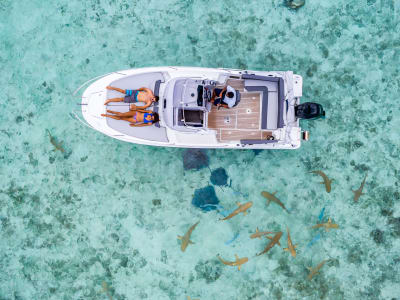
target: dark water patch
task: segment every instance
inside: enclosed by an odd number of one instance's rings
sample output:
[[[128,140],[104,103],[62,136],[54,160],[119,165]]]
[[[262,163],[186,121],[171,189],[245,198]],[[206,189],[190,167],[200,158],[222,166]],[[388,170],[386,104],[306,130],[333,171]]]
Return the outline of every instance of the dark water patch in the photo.
[[[34,167],[36,167],[38,164],[38,160],[34,158],[32,151],[31,154],[30,152],[28,156],[29,158],[29,164],[33,166]]]
[[[50,198],[52,199],[52,203],[56,203],[63,206],[73,204],[71,205],[75,205],[80,202],[81,202],[82,199],[80,198],[78,194],[70,192],[71,191],[65,190],[67,191],[62,191],[54,192],[50,194]]]
[[[84,178],[81,182],[84,184],[93,183],[93,184],[102,183],[103,181],[102,177],[96,174],[94,175],[93,175],[89,177]]]
[[[64,245],[65,240],[66,240],[62,234],[58,233],[47,236],[45,236],[45,238],[43,242],[39,247],[40,248],[44,248],[51,249],[55,247],[60,247],[64,246],[65,248],[65,243]]]
[[[309,77],[313,77],[315,73],[316,73],[318,69],[317,64],[313,64],[307,69],[306,74]]]
[[[197,264],[196,263],[195,270],[197,274],[197,279],[203,279],[205,280],[207,284],[214,282],[221,276],[222,272],[222,267],[220,262],[216,259],[211,259],[213,260],[205,260],[207,261],[200,260]]]
[[[29,188],[25,187],[18,186],[12,181],[10,185],[7,189],[4,190],[0,190],[0,193],[6,194],[14,203],[24,203],[29,201],[32,199],[32,195],[29,192]]]
[[[0,1],[0,11],[10,11],[12,9],[12,5],[13,1],[11,0],[4,0]]]
[[[361,80],[354,75],[349,72],[351,71],[346,70],[342,70],[342,72],[338,72],[337,75],[334,75],[334,78],[337,83],[338,84],[342,87],[353,87],[357,85],[360,81]]]
[[[63,157],[64,159],[68,159],[71,155],[73,152],[73,151],[69,149],[65,149],[67,150],[65,151]]]
[[[375,243],[380,244],[384,243],[384,232],[378,229],[376,229],[370,232],[370,236],[372,237],[375,242]]]
[[[227,186],[228,175],[227,174],[225,169],[221,167],[213,171],[212,172],[210,178],[211,183],[218,186]]]
[[[199,40],[198,37],[191,36],[190,34],[187,34],[187,37],[192,45],[196,45],[197,44]]]
[[[209,158],[207,154],[207,151],[203,149],[185,149],[183,153],[183,162],[184,170],[196,169],[197,170],[204,168],[209,166]]]
[[[35,279],[37,274],[39,273],[41,269],[38,263],[34,257],[30,257],[24,255],[20,257],[19,262],[22,267],[21,271],[23,275],[27,280],[31,282]]]
[[[393,214],[393,210],[386,209],[382,209],[381,211],[381,215],[387,217],[391,217]]]
[[[135,249],[132,253],[132,258],[130,259],[129,266],[134,272],[135,273],[140,269],[144,268],[147,264],[147,260],[143,257],[137,249]]]
[[[7,135],[7,136],[9,139],[12,135],[12,133],[7,130],[3,129],[1,129],[0,132],[6,135]]]
[[[194,196],[192,200],[192,204],[197,207],[205,211],[209,211],[217,209],[216,208],[216,207],[212,205],[216,205],[220,202],[219,201],[216,195],[214,187],[210,185],[211,186],[208,186],[203,188],[197,189],[196,188]]]
[[[53,224],[49,223],[45,223],[40,217],[36,216],[24,216],[24,219],[29,218],[27,222],[27,229],[30,229],[35,232],[35,234],[41,235],[42,234],[48,234],[52,232],[53,228]]]
[[[153,205],[156,206],[160,206],[161,204],[161,199],[153,199],[152,202]]]
[[[291,277],[293,276],[293,274],[288,263],[289,263],[287,257],[283,257],[278,260],[279,266],[279,267],[275,269],[278,272],[284,275],[284,276]]]
[[[395,218],[391,217],[390,216],[388,223],[389,224],[391,225],[391,229],[392,229],[391,235],[395,237],[396,238],[400,238],[400,217]]]
[[[161,260],[160,258],[161,262],[163,262],[165,264],[167,264],[168,260],[168,258],[166,250],[161,250],[160,256],[161,254]]]
[[[281,287],[279,284],[268,282],[258,279],[259,280],[245,281],[240,282],[239,287],[241,297],[236,298],[239,299],[250,300],[263,299],[269,299],[280,300],[281,294]],[[265,291],[265,290],[269,290],[268,294],[274,297],[267,297]]]
[[[121,189],[126,188],[124,187],[128,184],[127,183],[124,179],[120,178],[115,178],[114,181],[114,186],[119,189]]]
[[[15,121],[17,124],[22,122],[26,120],[25,119],[23,116],[17,116],[15,119]]]
[[[318,46],[322,53],[324,58],[328,58],[329,56],[329,52],[328,48],[322,43],[319,43]]]
[[[360,290],[360,298],[358,299],[380,299],[380,288],[374,285],[375,286],[367,286],[364,290]],[[395,300],[397,300],[396,298]]]
[[[168,299],[178,299],[178,298],[175,291],[174,292],[173,282],[171,283],[170,281],[166,282],[167,281],[160,280],[158,286],[160,289],[161,290],[166,294]]]
[[[64,228],[69,229],[75,229],[76,227],[76,226],[73,222],[73,221],[72,217],[68,215],[62,210],[59,210],[54,214],[53,215],[55,218]]]
[[[129,256],[128,255],[121,253],[115,252],[112,254],[112,258],[116,260],[119,260],[119,267],[126,268],[128,265],[129,260]]]
[[[112,233],[110,236],[112,240],[115,240],[113,241],[118,242],[120,238],[119,237],[116,233]]]
[[[264,150],[260,149],[254,149],[252,150],[255,155],[256,156],[262,152]]]
[[[240,58],[236,59],[236,64],[239,69],[243,69],[244,70],[248,69],[248,66],[246,62]]]
[[[47,94],[51,94],[53,92],[54,88],[54,84],[52,83],[47,83],[45,80],[42,84],[42,88],[44,88],[44,92]]]
[[[356,164],[356,163],[353,159],[351,162],[350,160],[350,165],[353,166],[356,171],[360,171],[365,172],[371,170],[370,167],[364,164]]]
[[[379,205],[380,209],[391,210],[392,210],[394,203],[398,199],[400,199],[400,192],[399,192],[397,187],[380,187],[378,183],[374,181],[368,181],[368,187],[369,185],[368,194],[369,198],[368,199],[368,204]]]
[[[306,158],[301,157],[300,160],[302,162],[306,169],[308,171],[322,169],[324,169],[324,166],[321,157],[317,156],[313,156],[315,157],[304,157]]]
[[[360,247],[353,247],[353,248],[348,249],[347,260],[349,263],[360,264],[362,263],[362,259],[361,258],[363,254],[362,248]]]

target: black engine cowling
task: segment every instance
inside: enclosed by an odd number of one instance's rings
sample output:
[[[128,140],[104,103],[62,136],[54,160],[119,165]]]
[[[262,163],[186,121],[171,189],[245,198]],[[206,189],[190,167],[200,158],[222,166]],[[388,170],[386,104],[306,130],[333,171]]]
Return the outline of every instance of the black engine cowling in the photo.
[[[310,102],[306,102],[299,105],[295,106],[295,115],[297,118],[304,119],[313,119],[324,118],[325,116],[325,112],[321,104]]]

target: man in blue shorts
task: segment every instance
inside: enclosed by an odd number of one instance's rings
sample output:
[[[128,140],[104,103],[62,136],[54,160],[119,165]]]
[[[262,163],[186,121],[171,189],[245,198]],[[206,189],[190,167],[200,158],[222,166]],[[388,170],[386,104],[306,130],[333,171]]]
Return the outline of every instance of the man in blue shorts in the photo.
[[[126,90],[114,87],[108,86],[106,87],[108,90],[112,90],[117,91],[126,95],[124,96],[125,97],[108,99],[104,104],[106,105],[111,102],[119,102],[132,103],[141,102],[146,104],[143,106],[139,106],[140,110],[146,108],[150,106],[155,102],[159,100],[159,96],[154,96],[154,93],[149,89],[145,87],[141,87],[140,89],[134,90]],[[131,110],[137,109],[135,108],[139,107],[134,104],[130,105]]]

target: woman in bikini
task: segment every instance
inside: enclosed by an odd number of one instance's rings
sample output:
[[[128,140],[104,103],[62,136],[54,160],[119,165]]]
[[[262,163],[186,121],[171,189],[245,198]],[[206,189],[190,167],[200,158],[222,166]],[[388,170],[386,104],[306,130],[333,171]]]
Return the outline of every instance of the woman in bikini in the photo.
[[[152,91],[150,89],[143,87],[137,90],[126,90],[114,87],[109,86],[105,87],[109,90],[113,90],[125,94],[125,96],[124,97],[108,99],[104,104],[106,105],[110,102],[122,102],[129,103],[142,102],[146,104],[144,106],[140,106],[141,109],[144,109],[152,105],[154,101],[155,102],[158,101],[159,97],[154,95]],[[135,110],[137,106],[134,104],[131,105],[131,110]]]
[[[106,112],[110,114],[101,114],[101,116],[106,117],[112,118],[118,120],[122,120],[127,121],[131,123],[130,126],[133,127],[139,127],[150,126],[159,121],[159,115],[155,112],[147,110],[138,109],[136,110],[132,110],[124,113],[108,110]]]

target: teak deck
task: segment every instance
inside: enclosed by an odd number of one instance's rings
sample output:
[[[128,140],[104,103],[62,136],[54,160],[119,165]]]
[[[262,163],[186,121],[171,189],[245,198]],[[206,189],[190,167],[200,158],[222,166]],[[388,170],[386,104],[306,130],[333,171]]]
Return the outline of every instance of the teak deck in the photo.
[[[218,111],[216,106],[213,106],[211,110],[208,114],[208,128],[213,129],[217,131],[217,138],[219,141],[223,141],[247,139],[265,139],[267,136],[273,134],[269,131],[261,130],[260,122],[261,112],[261,96],[259,92],[244,92],[244,84],[243,80],[228,79],[227,84],[240,91],[241,95],[240,103],[236,107],[228,109],[221,107]]]

